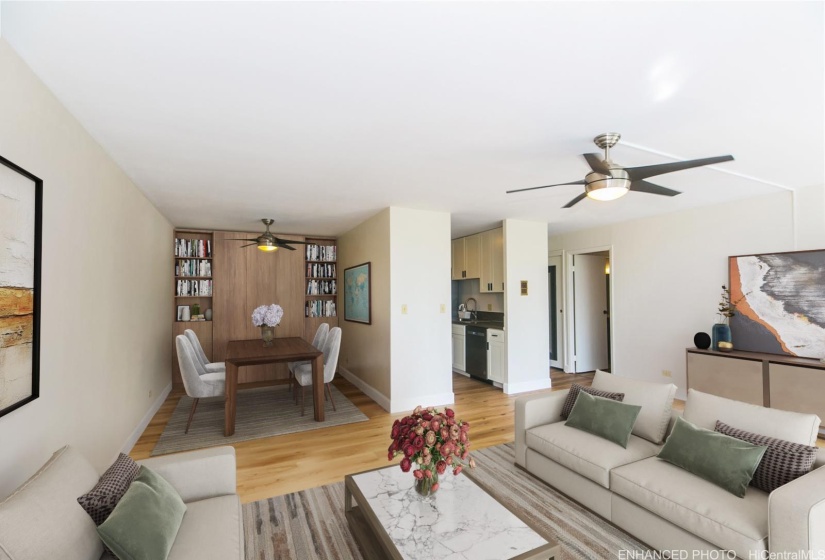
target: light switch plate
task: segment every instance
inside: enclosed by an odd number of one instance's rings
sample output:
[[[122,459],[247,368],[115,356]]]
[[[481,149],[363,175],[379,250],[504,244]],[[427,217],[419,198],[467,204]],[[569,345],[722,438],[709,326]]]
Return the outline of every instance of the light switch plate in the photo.
[[[446,305],[442,303],[441,305],[440,303],[440,313],[446,313]]]
[[[401,309],[401,313],[403,314],[407,314],[408,312],[407,304],[402,304]]]

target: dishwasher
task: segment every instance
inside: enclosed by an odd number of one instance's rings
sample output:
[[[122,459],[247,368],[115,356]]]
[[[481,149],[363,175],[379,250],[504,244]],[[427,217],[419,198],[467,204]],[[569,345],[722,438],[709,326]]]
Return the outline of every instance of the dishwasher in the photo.
[[[468,325],[466,328],[465,348],[466,372],[476,378],[486,381],[488,380],[487,363],[487,354],[486,327],[481,327]]]

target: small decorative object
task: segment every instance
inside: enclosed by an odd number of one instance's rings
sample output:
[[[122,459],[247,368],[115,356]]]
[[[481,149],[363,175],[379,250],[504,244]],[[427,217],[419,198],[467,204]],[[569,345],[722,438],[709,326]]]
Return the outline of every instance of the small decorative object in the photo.
[[[454,475],[458,475],[465,466],[475,468],[475,461],[469,454],[469,423],[457,420],[452,409],[446,407],[443,413],[432,407],[425,409],[418,405],[412,414],[394,422],[391,431],[392,442],[388,450],[388,460],[393,460],[398,454],[404,454],[400,467],[403,472],[409,472],[415,463],[413,474],[416,480],[415,489],[420,495],[427,496],[434,494],[439,489],[439,475],[443,475],[451,467]]]
[[[371,263],[369,262],[346,269],[344,273],[344,319],[347,321],[371,324]]]
[[[694,343],[696,348],[701,349],[708,349],[711,344],[711,338],[708,334],[703,332],[698,332],[694,337]]]
[[[184,321],[190,321],[191,319],[191,312],[189,307],[187,306],[181,306],[183,307],[180,311],[181,319],[179,320]]]
[[[733,344],[730,342],[723,341],[719,341],[718,344],[718,350],[722,352],[729,352],[733,350]]]
[[[197,303],[191,305],[191,315],[194,316],[200,315],[200,305]]]
[[[261,335],[264,342],[264,346],[272,346],[272,342],[275,337],[274,329],[280,322],[284,313],[282,307],[277,304],[258,306],[252,313],[252,324],[261,328]]]
[[[731,301],[731,290],[726,286],[722,284],[722,294],[718,309],[719,313],[717,323],[713,325],[712,332],[712,349],[718,351],[720,341],[731,343],[732,339],[730,327],[728,323],[729,319],[736,314],[736,306],[744,297],[740,298],[734,302]]]
[[[213,316],[213,312],[211,308],[205,311],[205,320],[207,321],[211,321]]]

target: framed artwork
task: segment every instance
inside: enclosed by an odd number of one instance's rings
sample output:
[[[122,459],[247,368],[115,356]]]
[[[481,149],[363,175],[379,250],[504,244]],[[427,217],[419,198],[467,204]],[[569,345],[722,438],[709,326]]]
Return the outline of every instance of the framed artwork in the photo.
[[[371,324],[371,276],[370,269],[371,263],[367,262],[344,270],[344,320],[349,321],[367,324]]]
[[[0,156],[0,268],[0,417],[39,398],[40,298],[42,205],[42,180]]]
[[[730,321],[734,349],[820,359],[825,358],[825,250],[792,252],[736,256],[729,257],[731,301],[737,302],[736,313]]]

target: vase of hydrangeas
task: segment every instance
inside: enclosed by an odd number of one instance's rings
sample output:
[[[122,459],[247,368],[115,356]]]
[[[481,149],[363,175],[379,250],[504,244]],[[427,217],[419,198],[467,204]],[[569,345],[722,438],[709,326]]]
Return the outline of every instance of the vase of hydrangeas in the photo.
[[[252,314],[252,319],[253,325],[261,328],[261,336],[264,342],[264,347],[271,347],[275,336],[275,328],[280,322],[284,313],[282,307],[276,304],[270,305],[263,305],[256,308]]]

